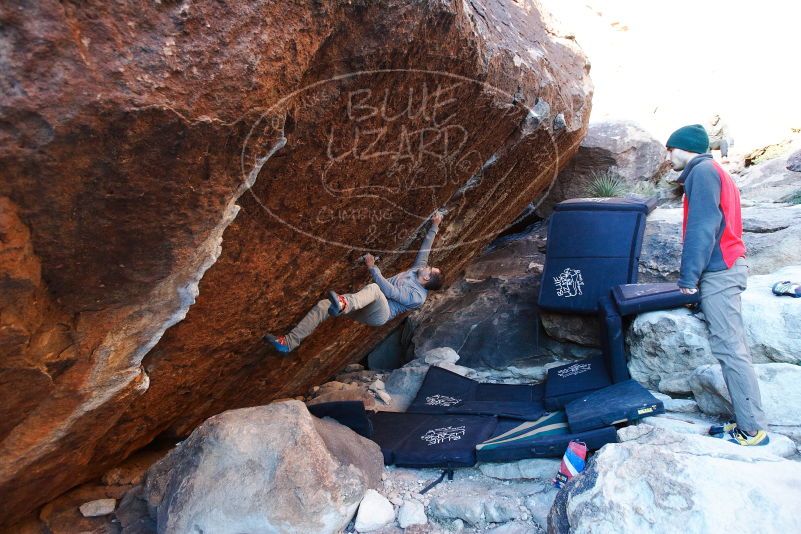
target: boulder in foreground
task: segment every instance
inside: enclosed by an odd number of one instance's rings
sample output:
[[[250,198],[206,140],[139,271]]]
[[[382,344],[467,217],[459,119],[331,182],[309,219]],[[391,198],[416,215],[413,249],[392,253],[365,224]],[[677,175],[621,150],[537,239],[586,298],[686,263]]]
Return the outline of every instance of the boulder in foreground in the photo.
[[[548,531],[552,533],[591,532],[595,534],[629,532],[724,532],[741,530],[744,526],[757,525],[762,532],[801,532],[801,517],[797,512],[797,504],[801,498],[801,463],[783,459],[765,452],[759,447],[744,447],[709,437],[678,433],[644,424],[623,429],[618,433],[623,443],[607,445],[596,454],[586,470],[560,491],[549,516]]]
[[[381,451],[377,445],[336,422],[314,418],[300,401],[286,401],[268,405],[225,412],[209,419],[194,431],[190,437],[149,470],[144,492],[152,515],[156,517],[159,533],[211,532],[218,534],[250,532],[315,533],[336,533],[347,525],[368,489],[379,484],[383,467]]]

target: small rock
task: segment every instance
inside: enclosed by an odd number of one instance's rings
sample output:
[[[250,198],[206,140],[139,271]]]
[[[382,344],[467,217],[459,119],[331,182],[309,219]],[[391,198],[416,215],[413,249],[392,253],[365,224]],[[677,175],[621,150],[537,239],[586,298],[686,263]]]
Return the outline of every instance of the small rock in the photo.
[[[427,350],[422,357],[425,363],[432,365],[439,365],[443,363],[450,363],[455,364],[460,358],[459,354],[453,349],[449,347],[441,347]]]
[[[382,390],[379,390],[375,392],[378,397],[384,404],[389,405],[392,403],[392,398],[387,392]]]
[[[687,413],[698,412],[699,408],[696,401],[689,399],[671,399],[663,402],[666,411],[670,412]]]
[[[671,394],[691,394],[692,392],[689,382],[690,373],[677,373],[665,377],[660,380],[657,386],[660,392]]]
[[[479,465],[480,471],[486,476],[507,481],[518,479],[530,479],[549,480],[553,478],[559,470],[560,460],[549,458],[536,458],[523,460],[517,462],[501,463],[485,463]]]
[[[471,368],[465,367],[448,362],[443,362],[437,365],[442,368],[450,371],[460,375],[461,376],[470,377],[475,375],[475,371]]]
[[[534,531],[531,526],[531,525],[524,522],[513,521],[513,522],[506,523],[485,531],[488,534],[530,534]]]
[[[798,150],[790,155],[787,159],[786,169],[795,172],[801,172],[801,150]]]
[[[398,521],[401,528],[406,528],[412,525],[425,525],[428,521],[423,504],[415,500],[409,500],[403,502],[398,514]]]
[[[395,397],[399,397],[404,402],[399,402],[396,398],[396,408],[403,410],[410,404],[422,384],[428,369],[429,365],[412,365],[413,361],[405,366],[392,372],[387,379],[385,386],[386,392]]]
[[[655,427],[667,429],[678,433],[689,434],[707,435],[711,424],[697,423],[679,420],[663,415],[649,417],[643,418],[639,423],[650,425]]]
[[[114,512],[116,505],[116,499],[110,498],[108,499],[99,499],[82,504],[79,508],[81,514],[85,517],[95,517],[107,515]]]
[[[533,521],[539,525],[543,529],[547,529],[547,518],[556,496],[558,490],[549,484],[543,487],[543,491],[526,497],[525,503],[528,510],[531,515]]]
[[[372,489],[368,489],[359,506],[356,517],[355,526],[356,531],[361,532],[370,532],[379,529],[395,520],[395,512],[393,506],[384,496]]]
[[[359,372],[365,370],[364,366],[363,366],[359,364],[350,364],[345,367],[345,368],[343,372],[346,373]]]
[[[656,391],[649,391],[649,394],[650,393],[659,400],[663,402],[663,403],[672,399],[669,395]]]
[[[385,390],[385,385],[383,381],[379,379],[376,379],[369,387],[369,389],[375,392],[376,391],[381,391]]]

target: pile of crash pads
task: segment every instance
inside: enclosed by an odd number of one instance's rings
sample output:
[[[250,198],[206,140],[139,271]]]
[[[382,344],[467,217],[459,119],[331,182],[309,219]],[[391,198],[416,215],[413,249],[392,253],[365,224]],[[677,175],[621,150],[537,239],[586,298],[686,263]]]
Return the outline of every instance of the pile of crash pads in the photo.
[[[617,440],[616,425],[665,412],[662,403],[629,376],[623,331],[625,316],[697,302],[698,295],[682,295],[675,284],[637,284],[637,268],[646,218],[656,203],[619,199],[576,199],[557,204],[549,228],[547,253],[539,301],[540,308],[569,313],[595,313],[599,314],[603,355],[550,369],[545,384],[529,385],[483,384],[438,367],[430,368],[418,393],[405,413],[386,412],[368,413],[360,401],[312,405],[309,411],[320,417],[331,416],[379,444],[387,466],[448,468],[472,466],[477,462],[502,462],[541,457],[561,457],[571,441],[581,441],[592,451]]]
[[[655,199],[599,198],[567,200],[556,205],[548,227],[548,245],[538,303],[541,309],[563,313],[586,314],[596,313],[599,319],[602,356],[550,370],[546,384],[545,408],[555,410],[588,393],[629,379],[624,336],[624,317],[649,311],[673,308],[699,302],[700,294],[683,295],[676,284],[637,284],[639,260],[647,216],[656,208]]]
[[[416,468],[433,467],[451,468],[473,466],[477,461],[500,462],[541,457],[560,457],[571,440],[583,441],[592,451],[617,440],[615,425],[665,411],[662,403],[636,382],[630,380],[593,391],[570,402],[561,410],[546,413],[544,405],[545,389],[542,385],[482,384],[442,368],[430,367],[420,389],[406,412],[367,412],[360,401],[327,403],[310,406],[309,410],[318,417],[332,417],[374,441],[381,447],[385,464]]]

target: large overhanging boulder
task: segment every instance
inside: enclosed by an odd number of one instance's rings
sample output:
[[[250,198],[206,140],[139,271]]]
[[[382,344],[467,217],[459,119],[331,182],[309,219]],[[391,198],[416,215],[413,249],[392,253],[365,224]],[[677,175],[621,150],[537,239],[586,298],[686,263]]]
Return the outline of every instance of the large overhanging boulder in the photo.
[[[0,402],[0,475],[1,523],[7,523],[76,484],[93,477],[158,436],[183,436],[209,415],[296,394],[360,357],[388,331],[332,320],[289,358],[266,352],[260,339],[264,331],[284,332],[330,288],[353,289],[366,282],[365,270],[353,261],[367,250],[379,251],[386,273],[408,266],[423,223],[439,205],[450,210],[432,259],[451,277],[550,182],[573,153],[586,131],[591,93],[588,63],[574,42],[543,21],[535,4],[493,0],[377,3],[324,0],[320,2],[69,4],[43,1],[20,8],[6,2],[0,9],[2,68],[0,114]]]

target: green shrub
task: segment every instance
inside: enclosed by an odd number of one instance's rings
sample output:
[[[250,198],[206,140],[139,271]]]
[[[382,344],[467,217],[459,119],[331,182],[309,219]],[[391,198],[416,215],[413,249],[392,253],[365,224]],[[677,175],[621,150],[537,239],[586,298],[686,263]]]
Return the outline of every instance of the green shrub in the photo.
[[[612,171],[607,170],[602,172],[593,172],[588,187],[587,196],[592,197],[616,197],[621,196],[626,192],[626,188],[625,184],[620,176]]]
[[[657,196],[657,186],[653,182],[647,181],[643,181],[636,183],[631,192],[636,195],[648,198],[655,196]]]

